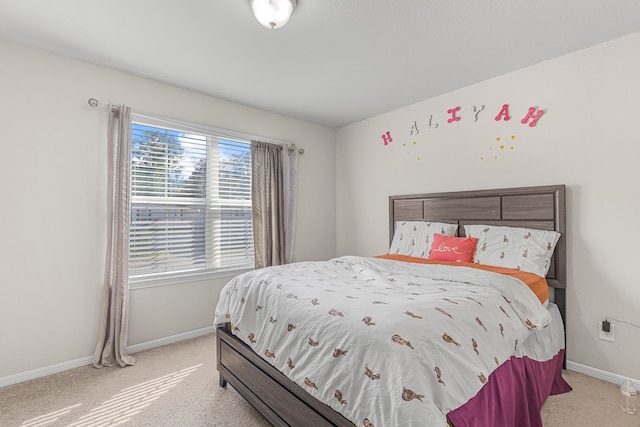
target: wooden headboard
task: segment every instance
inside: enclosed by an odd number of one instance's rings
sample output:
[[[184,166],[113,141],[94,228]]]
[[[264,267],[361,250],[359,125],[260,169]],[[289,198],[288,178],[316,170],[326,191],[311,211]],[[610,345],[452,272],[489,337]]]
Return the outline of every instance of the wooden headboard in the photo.
[[[566,226],[565,185],[545,186],[469,191],[389,196],[389,243],[392,241],[396,221],[408,220],[458,223],[458,236],[464,235],[464,224],[481,224],[523,227],[557,231],[561,233],[561,237],[556,247],[547,277],[548,284],[554,288],[553,301],[559,306],[561,313],[565,318],[566,258]]]

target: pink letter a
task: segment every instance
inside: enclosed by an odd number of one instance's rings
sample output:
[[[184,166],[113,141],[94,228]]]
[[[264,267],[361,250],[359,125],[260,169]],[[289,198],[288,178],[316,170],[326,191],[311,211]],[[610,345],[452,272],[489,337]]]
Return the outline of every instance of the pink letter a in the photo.
[[[503,116],[505,121],[511,120],[510,119],[508,108],[508,104],[504,104],[498,115],[495,117],[495,121],[500,121]]]

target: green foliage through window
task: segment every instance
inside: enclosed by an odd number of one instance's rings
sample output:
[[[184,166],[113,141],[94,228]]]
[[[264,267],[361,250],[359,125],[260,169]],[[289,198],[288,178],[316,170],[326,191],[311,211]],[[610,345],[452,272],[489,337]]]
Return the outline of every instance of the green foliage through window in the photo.
[[[250,142],[202,132],[190,132],[187,126],[181,130],[133,122],[132,127],[131,177],[132,213],[130,225],[130,241],[129,272],[131,277],[199,270],[211,270],[254,267],[251,208],[251,161]]]

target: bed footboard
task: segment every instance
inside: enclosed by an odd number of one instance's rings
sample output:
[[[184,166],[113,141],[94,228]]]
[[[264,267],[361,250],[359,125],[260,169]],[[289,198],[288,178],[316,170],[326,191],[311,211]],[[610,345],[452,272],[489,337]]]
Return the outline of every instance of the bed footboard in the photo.
[[[259,357],[254,351],[230,333],[228,324],[218,328],[216,332],[217,352],[217,368],[219,372],[219,385],[224,388],[228,383],[237,391],[269,421],[275,426],[299,426],[303,425],[353,427],[355,426],[340,414],[334,411],[328,406],[315,399],[296,384]]]

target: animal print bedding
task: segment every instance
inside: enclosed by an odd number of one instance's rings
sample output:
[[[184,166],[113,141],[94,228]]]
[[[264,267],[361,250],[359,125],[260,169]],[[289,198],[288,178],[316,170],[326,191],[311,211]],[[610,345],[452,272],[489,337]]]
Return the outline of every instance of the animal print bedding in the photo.
[[[552,318],[532,291],[518,279],[492,272],[450,265],[423,265],[382,259],[347,256],[324,262],[304,262],[255,270],[236,277],[224,287],[216,311],[215,325],[231,322],[231,331],[263,358],[311,394],[359,426],[402,426],[447,425],[446,415],[478,393],[494,370],[512,356],[529,336],[546,327]]]

